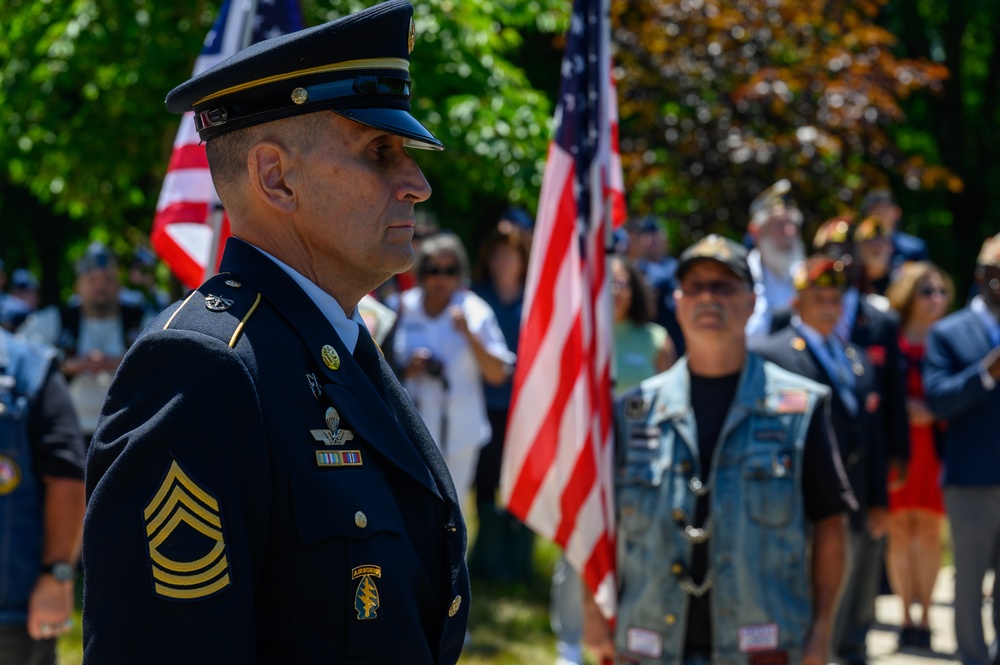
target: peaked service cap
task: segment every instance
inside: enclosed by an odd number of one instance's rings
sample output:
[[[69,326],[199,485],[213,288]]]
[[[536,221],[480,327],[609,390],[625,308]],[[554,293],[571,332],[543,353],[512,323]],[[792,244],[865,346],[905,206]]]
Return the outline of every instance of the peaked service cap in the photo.
[[[175,88],[166,97],[166,107],[173,113],[194,112],[195,124],[202,140],[209,140],[230,131],[307,113],[329,109],[348,119],[404,137],[409,147],[442,150],[444,145],[410,114],[410,55],[414,42],[413,7],[407,0],[389,0],[361,11],[324,24],[253,44]]]

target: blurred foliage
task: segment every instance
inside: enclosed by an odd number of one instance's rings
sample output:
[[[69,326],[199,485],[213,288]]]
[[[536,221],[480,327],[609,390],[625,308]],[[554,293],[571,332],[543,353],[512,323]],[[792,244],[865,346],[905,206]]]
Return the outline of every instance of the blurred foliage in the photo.
[[[1000,189],[994,185],[1000,178],[1000,53],[997,43],[1000,32],[1000,0],[965,0],[951,3],[944,0],[889,0],[881,21],[899,39],[894,49],[900,57],[926,58],[947,67],[952,75],[942,82],[942,95],[913,97],[902,105],[908,121],[892,130],[899,144],[947,168],[961,179],[965,186],[959,190],[914,190],[893,178],[904,214],[905,229],[928,239],[933,259],[948,269],[961,286],[960,293],[964,293],[971,279],[975,257],[984,238],[1000,231]]]
[[[710,230],[740,236],[746,227],[748,206],[754,195],[780,178],[792,180],[794,196],[807,216],[807,237],[813,225],[857,206],[867,189],[886,180],[886,173],[895,173],[910,186],[962,188],[962,181],[918,152],[901,144],[890,130],[905,119],[900,103],[918,91],[941,92],[947,68],[927,58],[900,58],[891,50],[897,39],[875,22],[884,0],[652,0],[640,3],[612,0],[620,106],[623,162],[631,212],[665,215],[681,245]]]
[[[1000,227],[1000,189],[990,186],[1000,175],[997,123],[1000,50],[994,47],[1000,0],[644,0],[612,0],[623,157],[630,212],[667,217],[675,248],[710,230],[741,236],[752,196],[779,178],[788,176],[807,218],[807,236],[816,222],[856,207],[867,188],[889,183],[902,200],[905,228],[929,239],[939,262],[961,272],[985,234]],[[162,107],[165,93],[187,77],[221,0],[6,0],[0,10],[0,259],[39,270],[49,300],[72,283],[71,262],[91,238],[109,241],[120,253],[146,240],[178,120]],[[417,43],[413,53],[414,111],[448,146],[448,151],[417,155],[436,193],[424,207],[475,247],[503,208],[514,202],[534,213],[558,86],[562,39],[571,3],[565,0],[427,0],[416,4]],[[313,25],[370,5],[374,0],[301,0],[306,23]]]
[[[122,253],[148,234],[178,120],[162,105],[166,92],[189,77],[196,56],[222,2],[211,0],[178,0],[164,4],[143,0],[8,0],[0,6],[0,227],[5,241],[0,254],[9,264],[45,268],[42,287],[50,300],[71,281],[70,261],[91,238],[108,241]],[[496,217],[509,200],[534,209],[552,114],[549,92],[536,90],[516,58],[525,46],[552,45],[552,35],[563,32],[570,8],[561,0],[474,2],[431,0],[417,4],[417,45],[413,53],[414,111],[450,147],[443,155],[422,154],[418,157],[438,195],[428,204],[445,224],[467,235],[483,215]],[[306,25],[313,25],[374,3],[354,0],[302,1]],[[552,68],[558,70],[558,51],[551,49]]]

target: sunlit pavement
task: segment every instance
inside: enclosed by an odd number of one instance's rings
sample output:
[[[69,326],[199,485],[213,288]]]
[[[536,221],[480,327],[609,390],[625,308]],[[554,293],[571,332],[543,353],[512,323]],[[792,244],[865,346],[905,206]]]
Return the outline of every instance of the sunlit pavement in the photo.
[[[930,623],[932,631],[932,651],[908,648],[903,651],[897,651],[898,632],[902,622],[902,610],[897,596],[880,596],[877,600],[876,607],[877,625],[869,632],[868,641],[870,662],[883,664],[935,663],[939,665],[946,663],[958,663],[954,656],[956,647],[954,632],[952,603],[953,599],[954,567],[944,567],[937,578],[930,616]],[[993,575],[989,574],[983,585],[987,595],[984,600],[982,614],[987,642],[994,638],[991,619],[991,602],[988,595],[993,583]]]

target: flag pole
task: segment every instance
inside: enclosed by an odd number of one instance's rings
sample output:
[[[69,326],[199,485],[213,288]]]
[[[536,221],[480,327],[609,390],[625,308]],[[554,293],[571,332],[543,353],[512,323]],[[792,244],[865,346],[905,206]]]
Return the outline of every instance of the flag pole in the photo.
[[[206,262],[204,279],[207,280],[216,274],[220,251],[219,244],[222,231],[222,224],[225,211],[220,201],[216,201],[208,221],[211,237],[209,245],[209,256]],[[240,51],[252,43],[258,4],[258,0],[242,0],[244,15],[240,44]]]

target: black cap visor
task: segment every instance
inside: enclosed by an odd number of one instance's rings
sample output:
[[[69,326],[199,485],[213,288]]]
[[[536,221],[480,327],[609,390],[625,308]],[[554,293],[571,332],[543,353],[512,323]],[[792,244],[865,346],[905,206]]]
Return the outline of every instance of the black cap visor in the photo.
[[[405,137],[407,146],[413,148],[439,151],[444,149],[444,145],[437,139],[418,121],[406,110],[389,108],[350,108],[348,109],[330,109],[336,113],[344,117],[364,125],[384,130],[392,134]]]

